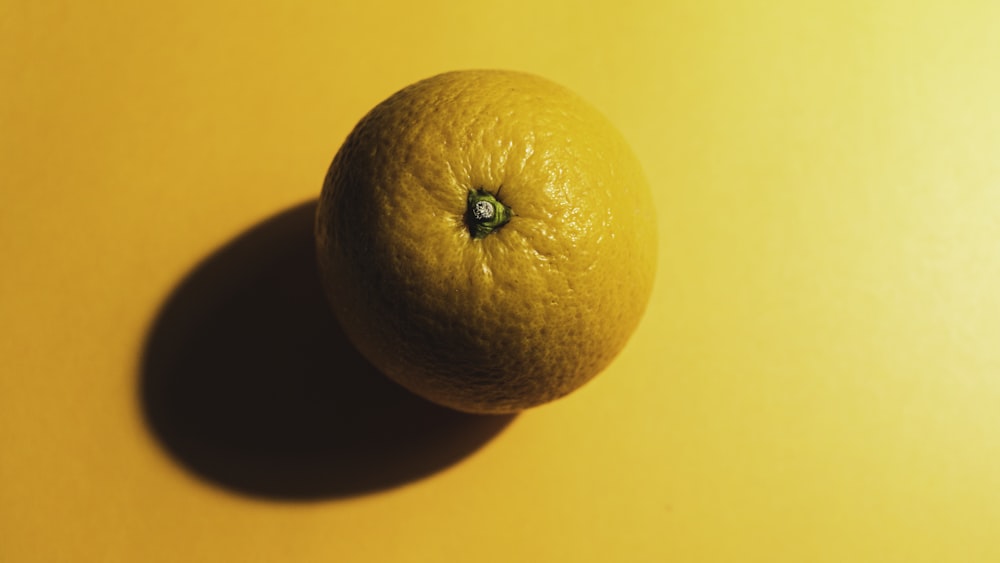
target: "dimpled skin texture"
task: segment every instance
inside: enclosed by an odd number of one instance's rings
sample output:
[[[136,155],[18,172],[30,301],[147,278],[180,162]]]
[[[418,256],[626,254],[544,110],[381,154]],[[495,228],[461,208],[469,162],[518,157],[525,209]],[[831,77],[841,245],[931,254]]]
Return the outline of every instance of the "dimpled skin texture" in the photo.
[[[623,137],[599,112],[568,90],[535,75],[505,71],[459,71],[438,75],[404,88],[373,109],[352,131],[334,159],[323,186],[316,222],[318,260],[330,303],[346,334],[363,355],[386,375],[421,396],[454,409],[478,413],[512,413],[565,396],[603,370],[621,350],[639,322],[651,293],[656,259],[656,227],[652,196],[639,164]],[[472,239],[465,220],[468,192],[479,187],[493,193],[515,213],[510,222],[481,239]]]

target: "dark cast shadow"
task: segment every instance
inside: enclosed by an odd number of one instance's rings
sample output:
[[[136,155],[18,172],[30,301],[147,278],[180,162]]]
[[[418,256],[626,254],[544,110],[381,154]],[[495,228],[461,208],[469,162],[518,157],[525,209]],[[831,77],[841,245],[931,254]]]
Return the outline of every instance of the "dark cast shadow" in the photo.
[[[198,265],[168,299],[151,327],[141,363],[139,398],[150,431],[178,462],[206,480],[231,490],[258,497],[305,500],[343,497],[383,490],[430,475],[463,459],[503,430],[513,416],[480,416],[461,413],[426,402],[385,378],[356,351],[339,328],[323,297],[315,261],[312,228],[316,201],[281,212],[238,237]]]

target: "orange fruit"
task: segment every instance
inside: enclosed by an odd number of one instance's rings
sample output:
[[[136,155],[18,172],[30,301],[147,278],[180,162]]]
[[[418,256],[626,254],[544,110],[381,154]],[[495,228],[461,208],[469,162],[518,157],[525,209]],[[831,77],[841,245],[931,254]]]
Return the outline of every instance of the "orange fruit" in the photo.
[[[512,413],[562,397],[604,370],[623,348],[641,318],[651,292],[656,260],[656,220],[651,192],[637,159],[622,136],[603,115],[571,91],[537,76],[518,72],[485,70],[449,72],[412,84],[380,103],[358,123],[336,155],[326,177],[317,212],[316,230],[318,258],[329,302],[350,340],[384,374],[417,394],[451,408],[474,413]]]

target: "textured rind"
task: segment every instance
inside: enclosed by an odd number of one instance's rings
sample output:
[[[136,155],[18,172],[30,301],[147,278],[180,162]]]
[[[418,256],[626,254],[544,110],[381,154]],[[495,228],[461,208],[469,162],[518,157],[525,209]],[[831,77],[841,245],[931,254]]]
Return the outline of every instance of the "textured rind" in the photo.
[[[626,343],[641,317],[651,292],[656,260],[656,222],[650,190],[637,160],[620,134],[600,113],[566,89],[533,75],[504,71],[460,71],[432,77],[401,90],[377,106],[359,122],[336,155],[324,183],[316,221],[318,259],[331,306],[355,346],[386,375],[425,398],[459,410],[483,413],[515,412],[556,399],[581,386],[605,368]],[[463,220],[469,190],[478,188],[495,193],[515,212],[510,222],[485,238],[473,240]]]

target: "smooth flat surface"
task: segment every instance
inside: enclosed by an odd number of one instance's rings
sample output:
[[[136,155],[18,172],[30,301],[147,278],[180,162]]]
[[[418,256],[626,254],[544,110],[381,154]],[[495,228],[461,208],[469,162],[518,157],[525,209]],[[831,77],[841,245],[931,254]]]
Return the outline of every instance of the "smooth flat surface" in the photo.
[[[229,2],[129,3],[5,1],[0,11],[0,562],[321,561],[929,562],[986,563],[1000,560],[1000,37],[996,2],[618,2],[589,6],[566,2],[468,3]],[[659,280],[647,316],[630,345],[606,373],[569,398],[509,420],[474,421],[425,407],[376,384],[318,309],[308,257],[308,207],[341,140],[366,110],[402,85],[446,69],[500,66],[536,72],[569,86],[604,110],[632,141],[655,188],[661,227]],[[327,367],[347,379],[323,384]]]

